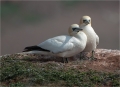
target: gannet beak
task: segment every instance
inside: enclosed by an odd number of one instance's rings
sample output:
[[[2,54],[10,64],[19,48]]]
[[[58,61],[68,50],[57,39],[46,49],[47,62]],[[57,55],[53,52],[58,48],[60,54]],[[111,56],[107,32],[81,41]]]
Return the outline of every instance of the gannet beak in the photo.
[[[79,31],[83,30],[84,29],[78,28],[75,29]]]
[[[79,28],[75,28],[74,31],[78,32],[84,29]]]

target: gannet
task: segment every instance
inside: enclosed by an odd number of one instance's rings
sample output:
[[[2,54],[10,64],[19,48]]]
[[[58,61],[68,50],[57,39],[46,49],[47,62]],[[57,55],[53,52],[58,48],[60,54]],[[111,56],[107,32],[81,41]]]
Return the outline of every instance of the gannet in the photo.
[[[86,46],[83,52],[88,52],[92,51],[92,56],[89,58],[94,59],[94,53],[96,48],[99,43],[99,37],[94,30],[91,25],[91,18],[88,16],[83,16],[80,20],[80,28],[82,28],[84,33],[87,35],[87,41]]]
[[[83,51],[86,45],[87,40],[87,36],[86,35],[83,31],[83,29],[80,29],[78,24],[72,24],[69,28],[68,30],[69,34],[70,35],[64,35],[58,36],[48,39],[43,42],[39,44],[38,45],[25,47],[23,52],[38,53],[42,54],[46,54],[50,55],[49,54],[61,57],[63,57],[64,64],[66,60],[67,63],[68,61],[67,57],[75,56],[74,55],[79,53]]]

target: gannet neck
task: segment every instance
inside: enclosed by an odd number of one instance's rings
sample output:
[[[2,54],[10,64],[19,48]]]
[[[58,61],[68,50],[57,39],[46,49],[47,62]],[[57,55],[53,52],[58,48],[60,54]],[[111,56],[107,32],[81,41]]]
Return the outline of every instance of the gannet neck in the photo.
[[[91,24],[87,24],[87,25],[83,23],[79,25],[81,26],[79,27],[91,26]]]
[[[70,36],[74,36],[78,33],[76,32],[70,32],[69,34]]]
[[[75,37],[84,44],[85,42],[86,44],[87,38],[87,37],[85,33],[81,31],[78,32],[78,33],[73,36]]]

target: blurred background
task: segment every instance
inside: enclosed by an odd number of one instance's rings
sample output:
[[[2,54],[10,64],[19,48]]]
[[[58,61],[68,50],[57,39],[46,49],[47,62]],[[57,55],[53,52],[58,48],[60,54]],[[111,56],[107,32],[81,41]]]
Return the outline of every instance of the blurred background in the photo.
[[[113,49],[119,49],[119,1],[2,1],[1,4],[1,50],[0,55],[15,53],[21,52],[24,48],[24,47],[38,44],[47,39],[58,35],[68,35],[68,28],[71,24],[76,23],[80,24],[79,23],[80,19],[83,15],[87,15],[91,17],[92,19],[92,26],[97,34],[99,35],[100,39],[100,43],[98,47],[98,48]]]

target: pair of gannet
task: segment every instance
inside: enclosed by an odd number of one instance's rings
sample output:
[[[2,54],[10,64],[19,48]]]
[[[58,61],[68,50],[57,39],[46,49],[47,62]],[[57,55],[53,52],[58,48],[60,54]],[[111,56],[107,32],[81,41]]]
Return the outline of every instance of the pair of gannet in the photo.
[[[67,57],[70,57],[83,51],[84,52],[94,51],[99,42],[99,38],[91,26],[91,18],[88,16],[83,16],[80,21],[80,26],[77,24],[72,24],[69,28],[68,30],[69,34],[70,35],[63,35],[54,37],[47,40],[43,42],[38,45],[25,47],[24,51],[22,52],[32,53],[36,53],[45,54],[49,55],[49,54],[61,57],[63,57],[63,61],[66,62],[68,62]]]

